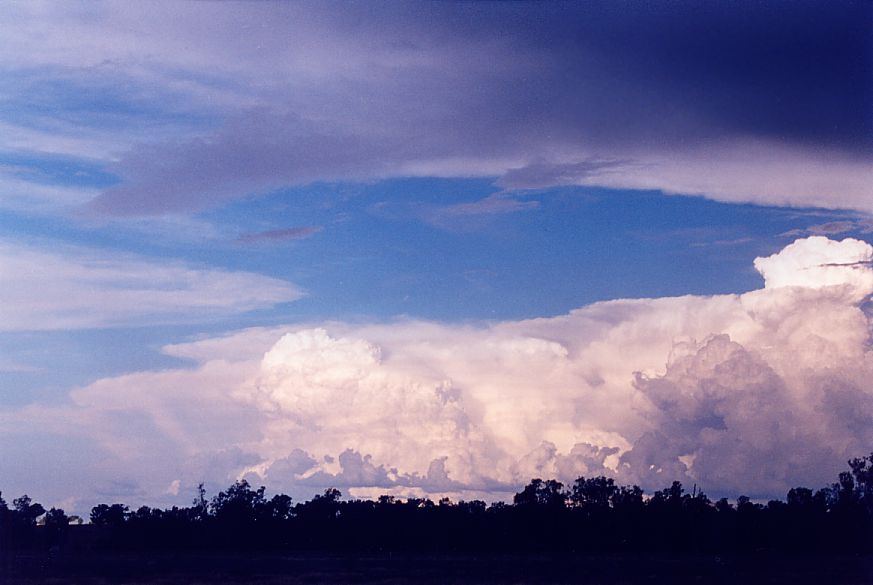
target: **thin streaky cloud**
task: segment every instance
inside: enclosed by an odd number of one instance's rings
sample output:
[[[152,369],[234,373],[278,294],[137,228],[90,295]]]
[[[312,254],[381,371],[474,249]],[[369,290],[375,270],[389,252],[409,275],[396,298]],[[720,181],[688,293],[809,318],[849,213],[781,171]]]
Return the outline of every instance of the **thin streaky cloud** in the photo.
[[[68,330],[200,322],[269,307],[301,298],[304,292],[289,282],[254,273],[191,265],[181,261],[156,260],[135,255],[73,246],[38,246],[8,241],[0,243],[0,331],[27,331]]]
[[[813,235],[827,236],[843,234],[851,232],[857,232],[863,234],[873,233],[873,219],[866,218],[855,219],[837,220],[814,225],[803,228],[794,229],[784,232],[778,235],[785,237],[801,237]]]
[[[304,239],[322,231],[323,226],[304,226],[300,227],[294,227],[242,234],[236,240],[237,243],[248,244],[267,241],[275,241],[298,240]]]
[[[476,201],[460,203],[442,207],[432,211],[429,215],[431,221],[438,222],[445,219],[454,217],[498,215],[536,209],[541,204],[537,200],[522,200],[512,196],[500,194],[494,194]]]

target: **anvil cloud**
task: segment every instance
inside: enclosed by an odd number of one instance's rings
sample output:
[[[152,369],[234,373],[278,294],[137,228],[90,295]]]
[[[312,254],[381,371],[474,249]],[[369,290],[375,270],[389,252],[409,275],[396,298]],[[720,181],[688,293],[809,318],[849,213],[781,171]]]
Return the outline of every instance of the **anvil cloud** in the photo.
[[[87,103],[71,112],[77,123],[98,131],[107,144],[103,162],[120,180],[90,202],[90,211],[110,215],[156,215],[200,210],[259,193],[320,181],[366,181],[402,176],[491,176],[508,190],[540,189],[560,185],[595,185],[699,194],[720,200],[872,210],[873,78],[869,3],[734,4],[647,4],[591,2],[541,4],[252,3],[58,6],[51,14],[29,5],[7,6],[0,61],[13,79],[22,76],[38,86],[52,79],[46,101],[65,86],[109,94],[126,108],[151,103],[159,122],[129,116],[126,145],[111,126],[124,121],[124,110],[98,118]],[[57,134],[50,143],[31,136],[31,149],[55,150]],[[47,124],[35,113],[22,123],[33,132]]]
[[[98,441],[148,494],[177,482],[190,489],[204,478],[216,483],[246,476],[271,488],[306,494],[334,485],[357,495],[383,492],[504,497],[535,475],[571,480],[580,475],[605,474],[655,490],[675,479],[694,482],[713,494],[781,494],[794,485],[825,485],[848,457],[867,449],[873,440],[873,396],[866,381],[873,375],[869,317],[861,306],[873,291],[873,247],[859,240],[812,237],[794,242],[777,254],[755,261],[768,285],[748,294],[620,300],[598,303],[555,317],[464,326],[417,321],[364,325],[337,323],[249,330],[164,348],[165,353],[195,362],[193,367],[106,378],[72,392],[73,405],[54,414],[35,411],[14,414],[20,425],[59,416],[69,432],[87,435]],[[160,452],[160,466],[149,459]],[[130,434],[131,424],[144,432]]]
[[[652,490],[678,478],[713,494],[779,496],[795,483],[817,487],[873,446],[868,300],[873,287],[870,240],[873,204],[873,3],[852,1],[756,2],[183,2],[5,3],[0,11],[0,489],[82,513],[103,497],[172,505],[184,503],[201,480],[214,490],[241,476],[302,498],[331,485],[360,496],[383,492],[506,498],[531,477],[607,474]]]

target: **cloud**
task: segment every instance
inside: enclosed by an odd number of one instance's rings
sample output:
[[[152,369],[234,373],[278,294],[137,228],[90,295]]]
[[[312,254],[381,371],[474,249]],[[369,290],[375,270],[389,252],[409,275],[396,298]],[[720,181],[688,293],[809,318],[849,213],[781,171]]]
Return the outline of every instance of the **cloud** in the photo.
[[[3,194],[0,208],[7,210],[22,211],[34,214],[43,214],[64,210],[69,212],[78,208],[92,199],[99,193],[98,189],[45,184],[24,179],[10,169],[0,166],[0,190]]]
[[[844,234],[850,232],[858,232],[863,234],[867,234],[873,232],[873,220],[865,218],[858,219],[844,219],[836,220],[810,226],[804,229],[794,229],[779,235],[795,238],[813,235],[820,236],[827,236]]]
[[[273,241],[296,240],[304,239],[323,230],[322,226],[304,226],[302,227],[295,227],[243,234],[237,238],[237,242],[246,244],[264,241]]]
[[[871,6],[861,3],[743,8],[725,4],[664,6],[629,12],[597,1],[583,5],[533,3],[367,7],[347,4],[167,4],[162,11],[115,4],[47,11],[22,5],[4,8],[1,18],[15,24],[0,42],[0,64],[16,81],[9,90],[17,99],[6,124],[22,136],[10,147],[72,153],[77,129],[93,143],[88,148],[122,179],[94,199],[89,210],[113,216],[191,212],[282,187],[321,181],[369,181],[398,176],[495,177],[505,188],[522,189],[571,184],[699,194],[721,200],[780,205],[838,207],[871,211],[873,58],[869,55]],[[70,122],[54,131],[28,107],[37,94],[54,116]],[[98,128],[110,110],[120,123],[134,119],[137,131],[123,136]],[[93,116],[92,94],[111,96],[102,116]]]
[[[453,217],[487,215],[496,215],[532,209],[540,206],[538,201],[523,201],[503,195],[495,194],[474,202],[460,203],[440,208],[434,215],[434,221],[436,217],[443,219]]]
[[[497,216],[537,209],[540,204],[537,200],[522,200],[509,194],[497,193],[476,201],[460,203],[439,207],[420,208],[415,210],[422,220],[434,226],[446,229],[469,228],[474,228],[479,226],[483,220]]]
[[[862,307],[873,289],[872,245],[856,240],[835,241],[814,237],[796,241],[779,252],[754,262],[766,281],[763,288],[743,294],[622,300],[596,303],[556,317],[465,325],[404,320],[380,324],[334,323],[251,329],[165,348],[167,354],[194,360],[194,367],[106,378],[72,392],[73,405],[47,413],[33,407],[0,415],[7,428],[37,428],[60,416],[65,430],[93,437],[109,452],[113,474],[124,468],[145,489],[161,495],[179,477],[183,486],[195,486],[199,477],[247,477],[303,497],[332,484],[359,495],[380,492],[507,498],[533,476],[564,479],[605,474],[655,490],[676,479],[703,487],[711,495],[781,496],[795,485],[822,486],[833,480],[848,458],[868,452],[873,440],[873,396],[867,383],[873,373],[869,317]]]
[[[181,262],[151,260],[144,257],[66,246],[60,250],[8,241],[0,243],[0,272],[4,284],[0,288],[0,330],[11,331],[78,329],[161,323],[195,322],[267,307],[301,298],[302,292],[290,283],[257,274],[191,266]]]
[[[177,479],[171,482],[167,488],[166,493],[173,496],[178,496],[181,485],[181,480]]]
[[[6,358],[0,358],[0,373],[23,373],[36,372],[41,371],[39,367]]]
[[[867,243],[859,240],[848,238],[838,242],[822,236],[813,236],[790,244],[778,253],[766,258],[756,258],[755,267],[764,278],[766,288],[793,286],[816,288],[831,286],[845,286],[852,289],[862,299],[873,293],[873,270],[869,269],[873,261],[873,248]]]
[[[551,163],[543,161],[535,161],[523,167],[511,169],[501,176],[497,183],[501,186],[509,190],[540,189],[563,185],[577,185],[589,181],[597,182],[597,177],[614,170],[618,170],[628,165],[628,161],[614,161],[591,159],[567,163]]]
[[[141,496],[145,495],[136,482],[123,480],[110,480],[103,484],[96,487],[95,491],[97,495],[103,498],[107,498],[113,501],[120,500],[128,500],[133,497]]]

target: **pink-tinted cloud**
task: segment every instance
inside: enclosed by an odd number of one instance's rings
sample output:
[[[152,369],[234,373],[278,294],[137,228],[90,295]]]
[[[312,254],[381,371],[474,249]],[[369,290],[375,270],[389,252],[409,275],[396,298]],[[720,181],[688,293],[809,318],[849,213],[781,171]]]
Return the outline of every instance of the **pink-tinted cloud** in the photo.
[[[411,321],[369,325],[337,323],[249,330],[166,348],[168,354],[196,361],[193,367],[107,378],[73,391],[72,406],[46,410],[34,407],[0,414],[7,433],[57,423],[58,432],[91,437],[109,454],[104,473],[110,478],[122,468],[147,493],[161,495],[177,479],[184,493],[206,476],[215,481],[244,476],[305,497],[327,485],[340,485],[349,493],[450,494],[503,499],[532,477],[573,478],[604,474],[654,490],[676,479],[697,484],[713,494],[778,496],[794,485],[820,486],[832,480],[847,458],[868,452],[873,436],[873,398],[867,382],[873,374],[870,319],[861,307],[873,290],[870,265],[841,265],[873,253],[871,246],[855,240],[831,241],[820,237],[797,241],[779,253],[756,263],[766,279],[765,288],[740,295],[604,301],[555,317],[477,325],[458,325]],[[821,267],[822,259],[842,266]]]

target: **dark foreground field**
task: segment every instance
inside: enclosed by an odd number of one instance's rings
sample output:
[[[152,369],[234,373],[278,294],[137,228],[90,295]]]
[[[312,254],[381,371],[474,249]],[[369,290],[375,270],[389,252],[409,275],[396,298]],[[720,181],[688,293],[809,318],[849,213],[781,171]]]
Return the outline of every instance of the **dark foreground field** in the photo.
[[[524,584],[599,584],[622,585],[651,584],[759,584],[826,585],[841,584],[864,585],[873,583],[873,558],[860,556],[834,557],[744,557],[611,555],[479,556],[335,556],[311,554],[286,556],[274,555],[168,555],[138,556],[115,554],[108,555],[70,556],[28,555],[6,556],[0,569],[0,581],[3,585],[68,584],[97,585],[109,584],[202,585],[227,584],[354,584],[358,585],[419,584],[425,585]]]

